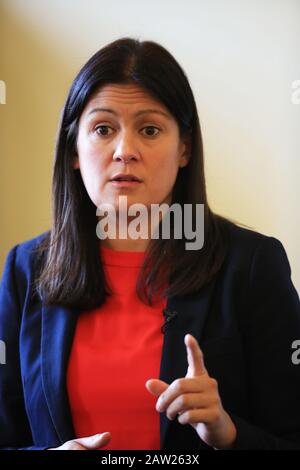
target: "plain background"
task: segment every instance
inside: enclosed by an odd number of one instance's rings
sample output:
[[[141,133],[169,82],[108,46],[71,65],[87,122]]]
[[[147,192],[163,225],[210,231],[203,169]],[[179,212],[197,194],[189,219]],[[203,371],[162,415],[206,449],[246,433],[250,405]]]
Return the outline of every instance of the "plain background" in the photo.
[[[1,161],[0,165],[1,211],[0,272],[8,251],[15,244],[33,237],[49,228],[51,223],[50,202],[52,167],[55,139],[61,111],[69,86],[79,69],[93,53],[109,42],[124,36],[159,42],[173,54],[186,72],[195,95],[204,139],[205,164],[209,201],[213,210],[248,225],[253,229],[280,239],[286,249],[291,265],[294,284],[300,293],[300,213],[298,205],[300,198],[300,104],[292,104],[292,83],[300,78],[300,0],[125,0],[0,0],[0,79],[6,83],[6,104],[0,104],[0,131]]]

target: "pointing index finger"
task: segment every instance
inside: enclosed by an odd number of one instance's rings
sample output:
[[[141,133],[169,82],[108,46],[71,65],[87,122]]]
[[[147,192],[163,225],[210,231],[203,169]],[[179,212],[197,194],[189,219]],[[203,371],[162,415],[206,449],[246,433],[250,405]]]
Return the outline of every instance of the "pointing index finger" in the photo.
[[[197,341],[191,334],[186,334],[184,339],[187,350],[188,368],[187,376],[192,377],[199,376],[207,373],[204,362],[203,354]]]

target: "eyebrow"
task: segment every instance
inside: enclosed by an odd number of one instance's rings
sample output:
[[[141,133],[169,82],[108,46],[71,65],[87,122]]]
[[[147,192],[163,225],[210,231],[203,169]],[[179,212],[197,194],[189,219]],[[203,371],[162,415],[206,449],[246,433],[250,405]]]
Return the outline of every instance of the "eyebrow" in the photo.
[[[169,119],[171,119],[171,116],[168,114],[162,111],[155,109],[146,109],[138,111],[134,115],[134,117],[137,117],[143,114],[147,114],[152,113],[159,114]],[[92,114],[99,112],[107,112],[112,114],[118,116],[118,113],[112,109],[108,108],[93,108],[88,114],[89,117]]]

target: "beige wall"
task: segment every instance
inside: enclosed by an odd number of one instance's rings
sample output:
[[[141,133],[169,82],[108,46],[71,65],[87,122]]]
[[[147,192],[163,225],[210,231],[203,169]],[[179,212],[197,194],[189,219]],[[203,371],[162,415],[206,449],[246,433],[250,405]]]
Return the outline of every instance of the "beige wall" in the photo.
[[[256,230],[279,238],[286,248],[291,264],[294,283],[300,293],[300,212],[298,206],[300,199],[300,104],[291,104],[292,82],[300,78],[300,0],[151,0],[116,0],[112,2],[100,0],[0,0],[0,79],[6,83],[6,104],[0,104],[1,187],[1,222],[0,266],[1,272],[7,251],[15,244],[31,238],[50,226],[50,187],[55,136],[61,108],[68,88],[76,72],[92,53],[110,41],[125,35],[159,41],[172,52],[185,69],[196,96],[204,138],[208,192],[213,209],[251,226]]]

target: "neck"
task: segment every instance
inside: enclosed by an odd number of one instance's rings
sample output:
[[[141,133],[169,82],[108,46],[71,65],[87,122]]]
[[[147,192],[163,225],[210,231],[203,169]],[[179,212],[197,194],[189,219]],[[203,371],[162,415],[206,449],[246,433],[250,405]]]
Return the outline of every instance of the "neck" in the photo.
[[[101,240],[101,245],[105,247],[109,248],[115,251],[138,252],[142,252],[146,251],[149,241],[148,239],[133,239],[127,238],[125,239],[107,239]]]

